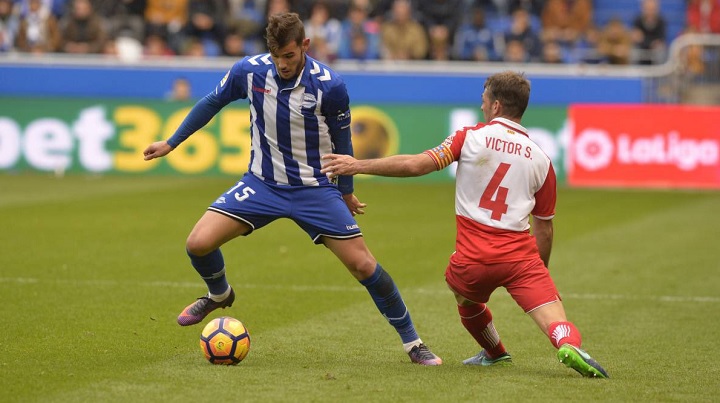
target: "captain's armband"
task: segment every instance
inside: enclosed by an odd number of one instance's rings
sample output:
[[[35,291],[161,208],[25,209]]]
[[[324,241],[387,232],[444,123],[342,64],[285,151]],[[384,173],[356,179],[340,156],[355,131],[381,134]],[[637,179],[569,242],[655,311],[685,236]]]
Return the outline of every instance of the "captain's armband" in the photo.
[[[453,162],[454,162],[454,158],[452,153],[449,147],[444,143],[425,151],[424,153],[430,156],[433,160],[436,166],[436,170],[440,170],[445,168]]]

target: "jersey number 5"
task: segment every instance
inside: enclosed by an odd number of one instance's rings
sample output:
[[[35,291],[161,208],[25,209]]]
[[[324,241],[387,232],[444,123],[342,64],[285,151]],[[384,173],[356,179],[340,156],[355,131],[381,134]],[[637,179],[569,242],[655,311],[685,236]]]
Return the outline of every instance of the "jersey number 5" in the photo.
[[[491,219],[498,221],[500,221],[503,214],[507,213],[508,207],[506,201],[508,193],[508,188],[499,186],[506,175],[511,165],[506,163],[501,163],[493,175],[482,195],[480,200],[479,207],[492,211]],[[496,199],[492,199],[494,195]]]
[[[235,192],[235,199],[241,202],[243,201],[252,195],[256,193],[253,189],[248,186],[243,187],[245,185],[243,181],[239,181],[236,185],[226,192],[226,194],[230,194],[236,190],[242,187],[242,196],[239,192]]]

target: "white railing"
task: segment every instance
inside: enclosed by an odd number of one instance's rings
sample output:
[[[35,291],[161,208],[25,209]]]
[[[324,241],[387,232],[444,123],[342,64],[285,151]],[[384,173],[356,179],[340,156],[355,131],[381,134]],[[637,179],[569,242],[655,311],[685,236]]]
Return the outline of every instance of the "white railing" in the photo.
[[[543,64],[539,63],[511,64],[501,62],[425,61],[365,61],[339,60],[333,63],[333,67],[340,72],[356,72],[384,74],[397,74],[406,73],[436,75],[486,75],[509,69],[523,70],[528,76],[561,77],[565,76],[610,77],[633,77],[642,78],[644,82],[644,101],[652,103],[701,103],[720,104],[720,58],[720,35],[700,34],[685,34],[674,40],[668,50],[668,58],[663,64],[653,65],[561,64]],[[169,68],[226,70],[237,59],[224,57],[206,58],[193,58],[180,56],[156,58],[144,58],[130,60],[100,55],[81,55],[51,54],[39,55],[16,53],[0,54],[0,65],[71,66],[150,68]],[[701,48],[702,72],[694,71],[701,67],[688,64],[688,57]]]

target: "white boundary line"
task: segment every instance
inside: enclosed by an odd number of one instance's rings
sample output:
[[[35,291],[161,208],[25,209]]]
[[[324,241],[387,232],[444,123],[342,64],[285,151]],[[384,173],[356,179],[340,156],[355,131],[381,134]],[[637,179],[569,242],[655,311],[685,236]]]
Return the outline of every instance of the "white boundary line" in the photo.
[[[63,279],[47,280],[35,278],[12,277],[0,277],[0,284],[6,283],[20,285],[51,284],[70,286],[104,286],[108,287],[125,286],[180,288],[203,289],[202,282],[184,282],[154,281],[142,282],[107,280],[71,280]],[[643,295],[605,294],[595,294],[561,293],[562,299],[599,300],[626,300],[680,303],[688,302],[701,303],[720,303],[720,297],[702,296],[665,296]],[[233,284],[234,289],[253,289],[304,292],[365,292],[365,288],[358,286],[353,287],[339,286],[314,286],[292,285],[244,284]],[[449,290],[437,288],[405,288],[400,291],[404,293],[431,294],[448,294]],[[507,296],[507,293],[496,293],[495,297],[503,295]]]

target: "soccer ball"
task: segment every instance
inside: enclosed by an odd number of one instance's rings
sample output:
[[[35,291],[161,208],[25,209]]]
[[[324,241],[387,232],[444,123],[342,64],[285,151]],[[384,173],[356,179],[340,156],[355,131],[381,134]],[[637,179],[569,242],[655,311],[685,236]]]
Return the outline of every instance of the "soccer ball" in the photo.
[[[238,320],[231,317],[221,317],[212,320],[206,325],[201,334],[200,339],[200,347],[206,359],[212,364],[227,365],[236,365],[242,361],[248,354],[250,347],[250,336],[245,326]]]

